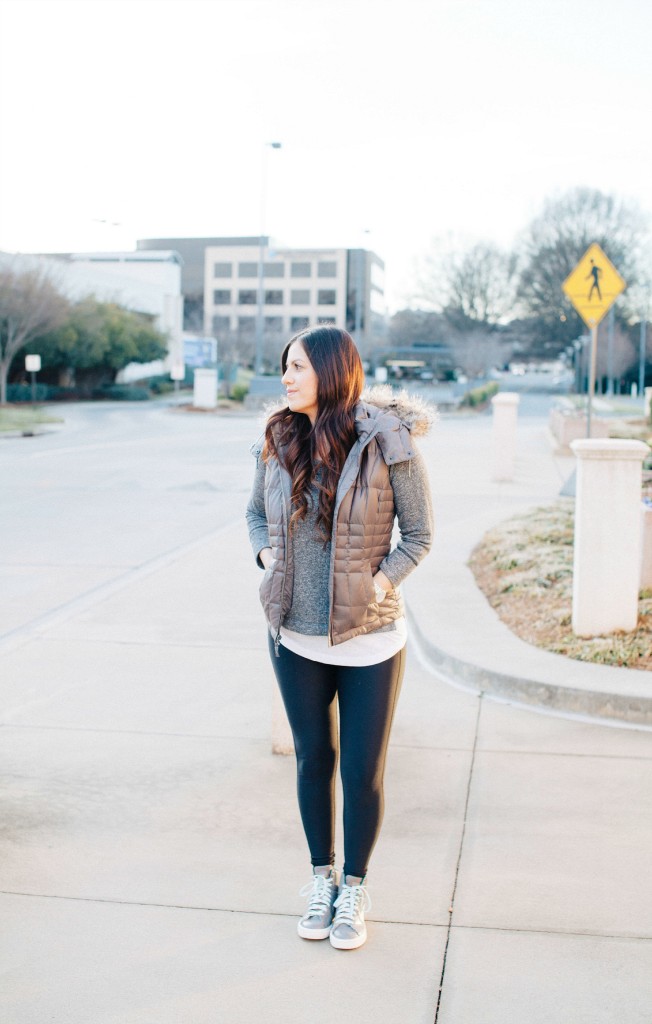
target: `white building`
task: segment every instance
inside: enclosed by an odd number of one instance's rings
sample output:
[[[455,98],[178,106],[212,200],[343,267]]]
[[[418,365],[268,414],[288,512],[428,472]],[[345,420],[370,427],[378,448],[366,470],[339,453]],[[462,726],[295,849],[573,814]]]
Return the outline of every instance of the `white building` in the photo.
[[[174,362],[182,361],[182,335],[183,301],[181,282],[181,257],[175,252],[169,251],[135,252],[77,253],[69,254],[65,263],[65,288],[70,298],[79,299],[91,294],[102,301],[114,302],[132,311],[144,313],[154,317],[154,325],[169,338],[168,358],[149,364],[131,364],[118,374],[121,381],[128,381],[168,371]]]
[[[263,331],[266,349],[278,350],[280,342],[307,325],[334,324],[345,327],[354,334],[362,352],[366,352],[373,343],[382,340],[385,330],[385,309],[383,285],[384,264],[375,254],[362,249],[330,248],[295,249],[271,246],[263,238]],[[260,238],[255,237],[237,240],[227,239],[205,248],[204,281],[204,332],[220,341],[234,340],[244,348],[250,348],[254,340],[258,307],[258,282],[260,251]]]
[[[183,316],[182,261],[178,253],[171,251],[158,251],[148,252],[134,251],[130,252],[62,253],[44,254],[0,254],[0,260],[24,267],[44,266],[56,287],[72,301],[78,301],[91,295],[103,302],[113,302],[132,311],[146,314],[153,317],[155,327],[168,336],[169,347],[166,359],[147,364],[131,364],[119,373],[118,380],[128,381],[169,371],[174,362],[182,361],[182,320]]]

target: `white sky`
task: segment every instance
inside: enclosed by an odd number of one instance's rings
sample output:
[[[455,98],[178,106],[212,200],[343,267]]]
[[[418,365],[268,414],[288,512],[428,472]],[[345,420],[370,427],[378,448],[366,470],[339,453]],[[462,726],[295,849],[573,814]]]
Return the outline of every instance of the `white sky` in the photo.
[[[369,245],[386,260],[389,307],[396,308],[410,295],[414,258],[425,252],[432,237],[495,241],[508,246],[551,193],[584,184],[634,200],[652,213],[652,3],[648,0],[169,0],[0,0],[0,248],[7,250],[76,250],[132,248],[137,238],[176,235],[256,235],[260,229],[261,157],[264,141],[279,140],[284,148],[268,152],[267,231],[287,245]],[[95,222],[102,219],[119,222],[118,228]]]

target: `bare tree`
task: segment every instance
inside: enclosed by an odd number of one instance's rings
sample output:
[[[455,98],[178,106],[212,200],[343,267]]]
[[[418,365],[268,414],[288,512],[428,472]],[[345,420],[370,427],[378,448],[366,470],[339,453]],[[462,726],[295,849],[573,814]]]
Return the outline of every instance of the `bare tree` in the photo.
[[[396,312],[390,320],[388,338],[388,345],[394,345],[407,346],[415,343],[442,343],[446,338],[448,331],[448,324],[442,314],[431,310],[413,309],[403,309]]]
[[[47,269],[41,265],[25,268],[10,262],[0,267],[0,404],[7,404],[7,380],[10,366],[16,354],[33,340],[61,325],[64,321],[68,312],[68,301],[56,288]]]
[[[472,330],[452,330],[447,337],[447,342],[452,352],[456,367],[463,369],[470,378],[481,378],[486,376],[492,368],[498,368],[510,359],[513,347],[510,339],[504,339],[500,332],[478,325]]]
[[[419,295],[435,308],[442,311],[449,323],[459,330],[474,330],[479,325],[495,325],[514,315],[517,280],[515,256],[490,243],[478,243],[462,251],[435,242],[430,252],[423,261],[420,273]]]
[[[481,243],[474,246],[451,264],[448,276],[449,286],[449,301],[443,313],[458,326],[495,325],[509,316],[513,315],[516,289],[515,257],[493,245]]]
[[[531,318],[534,331],[561,349],[584,331],[580,319],[564,296],[561,289],[563,283],[591,243],[597,242],[627,282],[629,288],[618,304],[626,317],[630,312],[628,305],[643,272],[647,242],[648,219],[635,203],[623,201],[594,189],[575,188],[559,196],[547,199],[540,215],[533,220],[519,241],[519,298],[525,311]]]
[[[604,319],[599,325],[598,334],[597,361],[597,376],[607,378],[610,372],[615,380],[622,378],[636,362],[637,356],[637,349],[631,337],[617,322],[614,326],[614,330],[610,357],[608,335],[609,329],[608,320]]]

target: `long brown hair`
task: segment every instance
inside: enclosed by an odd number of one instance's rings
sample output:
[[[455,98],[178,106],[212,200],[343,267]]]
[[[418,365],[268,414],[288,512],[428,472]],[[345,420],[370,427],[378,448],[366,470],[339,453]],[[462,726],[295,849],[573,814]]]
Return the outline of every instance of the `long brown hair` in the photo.
[[[291,338],[281,356],[282,374],[286,373],[289,348],[295,341],[300,344],[317,376],[317,416],[313,426],[307,415],[284,408],[271,415],[266,426],[263,458],[277,457],[292,478],[292,506],[290,528],[307,515],[311,484],[315,483],[319,493],[317,525],[326,543],[331,538],[336,490],[345,460],[356,438],[355,423],[355,407],[360,397],[364,382],[364,374],[359,354],[351,336],[345,330],[324,326],[303,329]]]

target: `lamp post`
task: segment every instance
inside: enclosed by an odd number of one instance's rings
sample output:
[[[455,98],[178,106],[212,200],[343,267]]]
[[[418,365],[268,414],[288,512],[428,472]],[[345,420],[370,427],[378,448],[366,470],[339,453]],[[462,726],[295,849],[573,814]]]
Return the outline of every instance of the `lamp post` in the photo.
[[[639,360],[638,393],[639,397],[643,402],[643,407],[645,411],[645,374],[646,352],[646,339],[647,323],[649,312],[649,298],[645,304],[640,323],[639,344]]]
[[[362,246],[358,249],[356,265],[356,287],[355,320],[354,335],[356,344],[359,350],[361,349],[363,310],[363,300],[366,293],[365,282],[365,271],[364,262],[366,258],[365,240],[364,236],[369,236],[369,229],[363,229]]]
[[[257,285],[257,304],[255,342],[255,355],[254,370],[257,377],[262,373],[263,348],[264,332],[263,327],[264,321],[263,317],[264,307],[264,287],[263,283],[264,271],[265,239],[267,168],[267,155],[268,149],[281,149],[281,142],[268,142],[263,145],[262,152],[261,187],[260,228]]]

